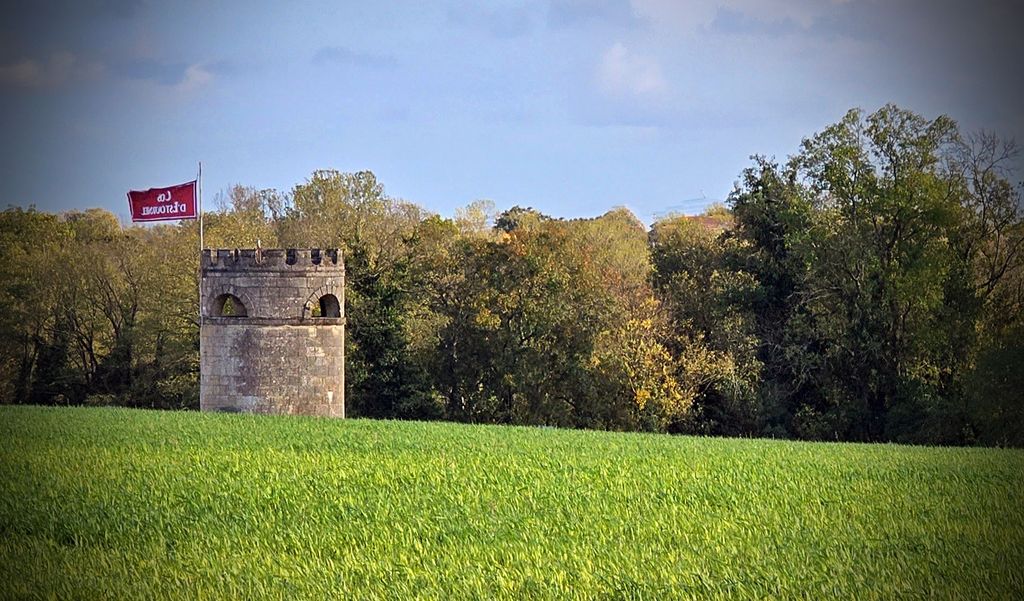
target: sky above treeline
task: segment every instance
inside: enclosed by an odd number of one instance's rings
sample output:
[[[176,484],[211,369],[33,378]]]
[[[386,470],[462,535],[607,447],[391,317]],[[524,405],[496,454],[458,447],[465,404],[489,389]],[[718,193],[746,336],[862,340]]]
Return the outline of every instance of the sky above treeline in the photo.
[[[318,169],[372,170],[390,193],[446,216],[476,199],[491,199],[500,210],[518,204],[561,217],[593,217],[622,204],[647,222],[667,212],[694,213],[727,196],[753,153],[783,158],[797,151],[800,142],[858,106],[870,112],[890,101],[930,118],[947,113],[966,131],[988,129],[1024,142],[1022,9],[1014,2],[907,0],[784,1],[540,0],[521,2],[172,2],[121,0],[7,2],[0,13],[0,118],[5,139],[0,176],[0,203],[52,211],[104,207],[127,219],[126,191],[193,180],[198,160],[203,162],[204,205],[210,210],[232,184],[288,190]]]

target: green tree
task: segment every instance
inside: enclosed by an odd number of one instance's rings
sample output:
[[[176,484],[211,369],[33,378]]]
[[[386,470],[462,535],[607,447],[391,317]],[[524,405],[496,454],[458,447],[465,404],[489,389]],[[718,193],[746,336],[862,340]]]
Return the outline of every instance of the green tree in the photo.
[[[39,212],[33,209],[12,208],[0,213],[0,401],[7,403],[28,403],[40,354],[49,343],[53,332],[59,328],[57,317],[61,304],[66,298],[57,278],[65,252],[64,248],[70,237],[66,226],[54,215]]]
[[[946,117],[929,120],[891,105],[869,115],[855,109],[840,122],[807,140],[785,168],[759,159],[730,200],[737,219],[737,235],[749,246],[739,256],[758,284],[750,308],[757,320],[757,333],[764,365],[762,395],[782,419],[779,426],[802,437],[945,442],[969,442],[976,434],[963,384],[978,354],[993,293],[1016,267],[1020,248],[1012,233],[1020,219],[1018,201],[997,165],[1009,155],[992,137],[972,146],[961,139],[955,123]]]
[[[695,391],[695,412],[690,427],[709,433],[731,435],[759,433],[763,427],[764,415],[755,393],[760,367],[756,354],[757,341],[752,332],[751,318],[740,302],[749,295],[754,283],[750,275],[732,263],[738,242],[727,232],[707,225],[702,219],[678,216],[655,223],[651,231],[654,289],[667,310],[672,327],[671,352],[679,358],[679,378]]]
[[[347,287],[345,298],[347,323],[346,352],[347,363],[346,374],[347,396],[354,414],[378,417],[436,417],[437,413],[426,376],[410,345],[409,334],[416,292],[412,287],[412,265],[415,261],[415,240],[418,227],[427,214],[416,205],[387,196],[382,185],[370,171],[351,174],[334,171],[316,171],[307,181],[293,188],[290,204],[275,225],[282,245],[290,247],[340,247],[345,254]]]

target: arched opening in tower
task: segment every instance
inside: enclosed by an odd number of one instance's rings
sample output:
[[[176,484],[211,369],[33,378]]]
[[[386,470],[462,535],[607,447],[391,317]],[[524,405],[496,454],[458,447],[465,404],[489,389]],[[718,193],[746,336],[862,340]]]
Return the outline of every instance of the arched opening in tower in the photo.
[[[247,312],[246,307],[239,298],[229,293],[225,293],[217,297],[214,302],[213,311],[214,316],[221,317],[247,317]]]
[[[340,318],[340,306],[338,298],[332,294],[327,294],[320,297],[319,302],[319,317],[330,318]]]

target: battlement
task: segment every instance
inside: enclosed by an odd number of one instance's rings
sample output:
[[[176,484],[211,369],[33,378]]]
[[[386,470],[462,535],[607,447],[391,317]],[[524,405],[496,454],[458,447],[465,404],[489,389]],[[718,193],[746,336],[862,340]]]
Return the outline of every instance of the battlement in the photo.
[[[339,249],[203,249],[201,256],[201,270],[247,271],[270,270],[285,270],[306,271],[312,269],[319,271],[330,270],[344,271],[343,255]]]

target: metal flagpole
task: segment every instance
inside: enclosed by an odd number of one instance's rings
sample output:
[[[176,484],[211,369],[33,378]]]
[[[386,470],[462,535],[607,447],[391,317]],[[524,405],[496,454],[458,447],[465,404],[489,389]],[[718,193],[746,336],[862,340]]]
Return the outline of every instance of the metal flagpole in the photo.
[[[203,235],[202,193],[202,165],[200,160],[198,166],[197,187],[198,185],[198,198],[197,205],[199,224],[199,241],[198,282],[198,300],[200,335],[200,357],[202,353],[202,345],[201,340],[203,323],[202,302],[202,258],[204,242]],[[202,406],[202,372],[200,368],[198,380],[199,387],[200,409]]]
[[[199,223],[199,234],[200,254],[201,256],[204,244],[203,237],[203,225],[202,202],[202,166],[201,161],[198,164],[198,201]]]
[[[200,160],[198,163],[198,175],[197,179],[198,191],[198,204],[199,234],[199,323],[201,328],[203,321],[202,307],[201,274],[201,269],[202,255],[204,246],[203,227],[202,196],[202,165]]]

